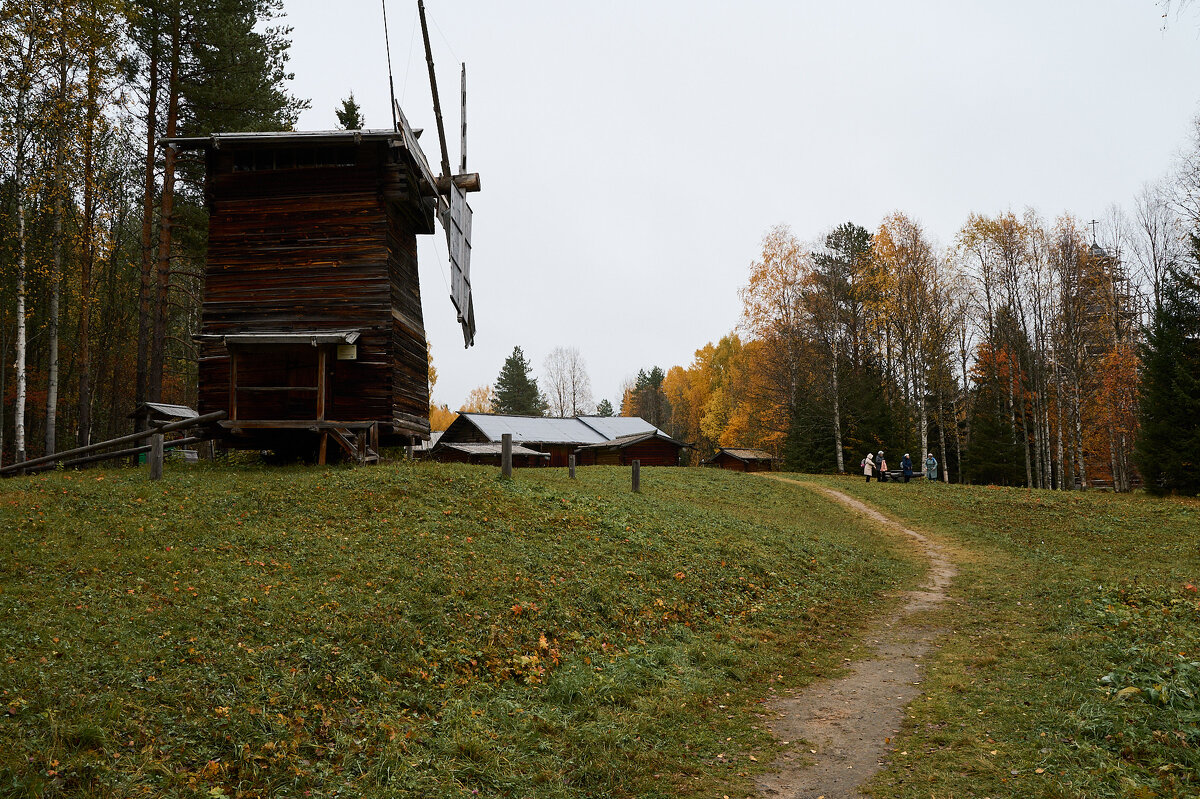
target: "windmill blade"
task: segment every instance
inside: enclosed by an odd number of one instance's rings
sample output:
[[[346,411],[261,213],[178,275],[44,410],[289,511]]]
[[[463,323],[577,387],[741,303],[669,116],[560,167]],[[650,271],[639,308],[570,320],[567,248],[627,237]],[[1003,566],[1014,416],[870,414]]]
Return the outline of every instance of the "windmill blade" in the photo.
[[[475,327],[470,277],[471,235],[473,212],[466,200],[466,193],[453,183],[450,188],[450,208],[443,218],[443,223],[446,230],[451,268],[451,299],[458,313],[458,320],[462,327],[466,348],[474,345]]]

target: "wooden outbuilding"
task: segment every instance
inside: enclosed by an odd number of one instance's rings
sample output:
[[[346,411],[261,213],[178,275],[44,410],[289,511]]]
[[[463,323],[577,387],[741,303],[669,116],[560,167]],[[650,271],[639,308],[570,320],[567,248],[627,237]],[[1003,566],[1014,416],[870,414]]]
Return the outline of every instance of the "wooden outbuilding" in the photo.
[[[227,445],[325,454],[329,440],[359,460],[370,460],[381,444],[406,444],[429,436],[427,351],[417,267],[417,235],[434,233],[437,188],[409,130],[346,131],[215,134],[207,137],[163,140],[168,147],[203,151],[207,168],[208,248],[200,335],[198,412],[226,411],[229,418],[221,423]]]
[[[570,418],[541,417],[461,412],[442,435],[434,459],[445,459],[452,456],[441,454],[446,445],[457,443],[500,444],[505,433],[510,434],[515,444],[549,455],[549,466],[567,467],[571,453],[579,453],[579,458],[591,458],[591,462],[629,463],[621,459],[627,451],[644,451],[653,464],[643,460],[643,465],[678,465],[679,444],[653,425],[639,417],[612,417],[582,416]],[[627,450],[619,446],[610,452],[606,450],[603,461],[596,461],[597,452],[581,449],[599,445],[608,445],[620,438],[630,439],[624,446],[642,446],[641,450]]]
[[[635,459],[643,466],[678,466],[684,445],[658,430],[622,436],[609,441],[580,447],[577,451],[577,464],[582,465],[630,465]]]
[[[717,452],[710,458],[704,461],[702,465],[717,467],[735,471],[750,472],[770,471],[774,470],[775,458],[769,453],[761,450],[741,448],[718,448]]]

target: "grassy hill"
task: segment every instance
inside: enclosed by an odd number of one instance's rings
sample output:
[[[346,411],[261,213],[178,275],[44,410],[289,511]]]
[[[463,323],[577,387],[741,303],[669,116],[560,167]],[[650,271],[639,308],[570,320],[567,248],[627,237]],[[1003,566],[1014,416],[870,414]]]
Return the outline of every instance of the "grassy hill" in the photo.
[[[410,463],[357,470],[176,468],[159,484],[127,471],[52,474],[0,482],[0,796],[672,796],[750,793],[751,777],[776,751],[757,714],[777,683],[799,684],[837,668],[867,616],[880,612],[883,591],[912,584],[919,574],[902,542],[863,535],[850,514],[810,492],[749,476],[706,470],[644,469],[642,495],[630,494],[626,469],[586,468],[574,482],[561,470],[526,470],[504,484],[492,469]]]
[[[949,631],[928,665],[923,698],[914,703],[892,768],[874,781],[874,795],[881,797],[1021,796],[1040,797],[1200,797],[1200,502],[1144,496],[937,485],[893,485],[832,478],[799,478],[822,482],[853,494],[950,544],[960,565],[953,596],[929,621]]]

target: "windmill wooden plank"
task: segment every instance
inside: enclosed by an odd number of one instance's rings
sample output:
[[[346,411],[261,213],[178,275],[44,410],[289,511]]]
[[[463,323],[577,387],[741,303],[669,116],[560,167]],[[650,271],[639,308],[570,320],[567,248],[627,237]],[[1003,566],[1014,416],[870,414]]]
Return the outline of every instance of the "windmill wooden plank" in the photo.
[[[227,440],[234,446],[315,450],[328,439],[324,427],[301,424],[333,418],[380,437],[383,445],[429,437],[427,351],[417,265],[416,235],[432,233],[438,200],[434,179],[405,119],[401,131],[336,131],[309,133],[228,134],[164,141],[172,147],[202,151],[206,156],[209,218],[208,254],[200,335],[199,412],[228,411]],[[350,449],[367,451],[365,438]],[[238,419],[255,421],[253,425],[236,425]]]

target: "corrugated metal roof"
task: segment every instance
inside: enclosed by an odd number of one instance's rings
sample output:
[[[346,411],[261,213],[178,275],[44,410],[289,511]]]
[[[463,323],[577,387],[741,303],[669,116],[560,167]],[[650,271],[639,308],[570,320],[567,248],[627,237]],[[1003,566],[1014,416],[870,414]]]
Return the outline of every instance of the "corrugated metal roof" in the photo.
[[[438,442],[444,431],[432,431],[429,440],[423,441],[419,445],[414,445],[413,450],[414,453],[421,453],[430,451]]]
[[[640,417],[633,417],[613,416],[609,417],[599,416],[579,416],[579,420],[608,440],[619,438],[625,436],[649,432],[657,432],[665,434],[661,430]]]
[[[514,442],[533,443],[553,443],[579,445],[605,442],[610,439],[577,418],[530,417],[463,412],[459,415],[465,417],[491,441],[499,442],[504,433],[512,434]]]
[[[148,409],[165,416],[172,418],[182,419],[195,418],[199,416],[197,411],[187,406],[154,402],[144,402],[139,408],[129,415],[129,418],[134,418],[141,415],[144,409]]]
[[[683,445],[666,434],[655,428],[645,431],[615,438],[609,441],[580,447],[580,449],[594,449],[598,450],[623,448],[653,438],[657,438],[682,447]]]
[[[502,443],[444,443],[437,449],[451,449],[468,454],[492,454],[499,455],[502,451]],[[550,454],[537,451],[514,443],[512,449],[512,454],[534,456],[549,458]]]

